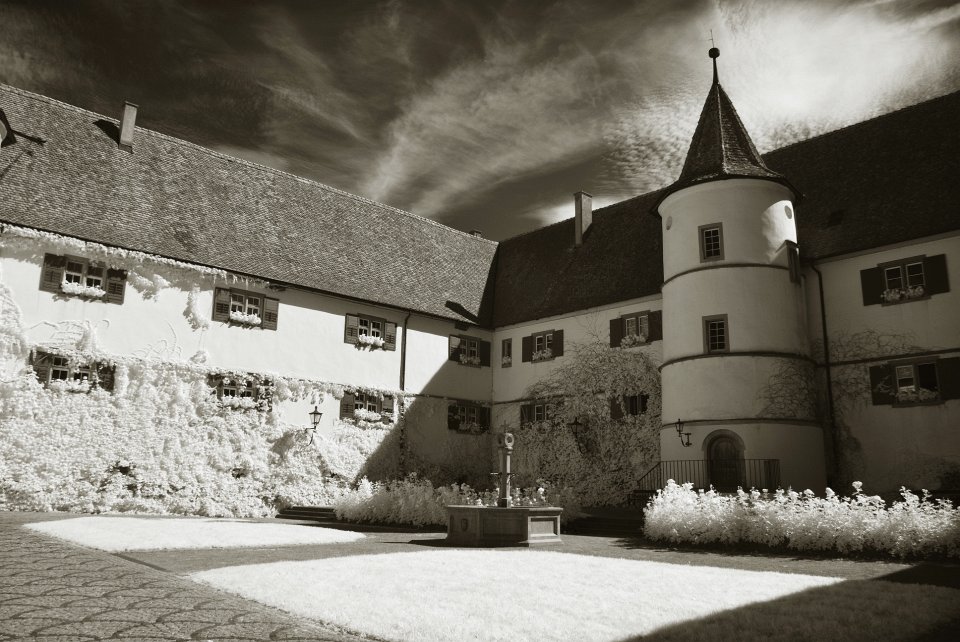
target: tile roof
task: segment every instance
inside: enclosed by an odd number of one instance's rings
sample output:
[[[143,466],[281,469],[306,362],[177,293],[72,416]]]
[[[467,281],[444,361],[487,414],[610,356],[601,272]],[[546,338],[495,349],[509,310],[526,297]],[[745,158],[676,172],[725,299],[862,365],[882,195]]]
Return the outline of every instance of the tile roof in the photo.
[[[960,91],[785,147],[763,156],[770,167],[786,176],[805,196],[797,211],[798,239],[802,256],[812,260],[960,230],[960,162],[956,134],[960,129]],[[495,292],[494,323],[498,327],[658,293],[662,282],[662,241],[659,219],[651,213],[667,192],[663,189],[597,210],[583,246],[574,249],[573,218],[500,243]]]
[[[660,201],[672,193],[698,183],[740,177],[769,179],[782,183],[793,189],[784,176],[773,171],[767,166],[755,146],[732,103],[720,84],[717,76],[716,59],[719,50],[711,49],[711,56],[714,60],[714,78],[706,99],[679,178],[662,192]]]
[[[497,244],[426,219],[286,173],[234,158],[148,130],[137,128],[132,154],[119,150],[116,143],[117,121],[38,95],[0,84],[0,105],[18,140],[0,150],[0,221],[31,227],[259,277],[277,282],[489,326],[492,308],[493,267]]]

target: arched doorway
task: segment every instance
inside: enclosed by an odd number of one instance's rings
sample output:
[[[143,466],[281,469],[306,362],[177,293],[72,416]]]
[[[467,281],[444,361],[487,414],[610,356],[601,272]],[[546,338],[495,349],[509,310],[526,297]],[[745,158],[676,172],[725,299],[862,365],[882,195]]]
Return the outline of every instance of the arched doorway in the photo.
[[[735,492],[739,486],[744,486],[745,468],[744,464],[742,442],[734,436],[729,434],[721,434],[710,440],[707,447],[707,454],[709,477],[709,481],[718,492]]]

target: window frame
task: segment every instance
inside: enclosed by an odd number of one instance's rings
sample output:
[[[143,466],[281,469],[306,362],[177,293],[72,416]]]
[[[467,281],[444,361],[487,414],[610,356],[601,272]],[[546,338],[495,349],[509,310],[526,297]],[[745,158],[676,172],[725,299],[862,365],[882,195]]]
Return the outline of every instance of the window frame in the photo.
[[[46,373],[44,378],[37,377],[40,384],[45,388],[49,388],[50,383],[57,381],[67,383],[84,382],[88,384],[86,390],[69,390],[73,392],[89,392],[96,388],[113,392],[113,367],[106,363],[98,361],[74,361],[69,357],[37,348],[32,354],[31,361],[34,366],[34,370],[36,374],[36,360],[49,358],[49,363],[46,367]],[[105,376],[104,369],[110,369],[109,385],[105,386],[101,375]],[[55,372],[64,374],[61,376],[55,376]]]
[[[531,334],[531,339],[533,348],[531,356],[531,362],[535,363],[552,360],[556,358],[553,349],[554,330],[552,329]],[[546,356],[536,357],[537,353],[542,351],[550,350],[550,356]],[[542,341],[542,347],[538,347],[540,341]]]
[[[936,405],[944,403],[941,390],[940,371],[937,357],[919,357],[914,359],[898,360],[889,362],[892,377],[891,386],[894,401],[892,405],[896,407],[904,407],[928,405]],[[929,392],[935,392],[935,397],[929,397],[923,400],[919,396],[921,377],[920,367],[930,366],[936,379],[936,391],[925,390]],[[910,369],[909,377],[912,390],[902,390],[900,383],[901,379],[899,371],[906,368]],[[913,400],[903,393],[912,392],[918,396]]]
[[[720,315],[712,315],[702,317],[702,321],[704,348],[704,354],[721,354],[730,352],[730,339],[728,314],[722,314]],[[710,333],[710,323],[723,322],[723,328],[724,344],[723,348],[711,348]]]
[[[622,330],[621,347],[623,346],[623,342],[630,336],[638,337],[643,336],[644,340],[635,342],[629,341],[630,345],[647,345],[651,343],[650,323],[651,311],[649,310],[640,311],[621,315]],[[632,334],[628,332],[628,325],[631,321],[635,321],[636,325],[637,333]],[[641,332],[645,324],[647,331]]]
[[[698,226],[698,238],[700,254],[700,263],[723,260],[725,255],[724,244],[723,223],[717,222]],[[705,233],[715,229],[717,230],[717,240],[718,246],[716,255],[707,256],[707,251]]]
[[[477,434],[489,431],[489,413],[484,411],[487,407],[479,403],[468,401],[452,400],[448,405],[448,429],[460,432],[468,432]],[[469,430],[463,428],[463,426],[472,426]]]
[[[501,364],[500,362],[501,368],[512,367],[512,338],[506,338],[501,340]]]
[[[477,336],[461,334],[448,335],[454,337],[458,340],[456,347],[456,359],[452,358],[454,353],[452,349],[448,358],[463,366],[477,368],[485,367],[484,361],[481,347],[485,340]],[[490,349],[488,344],[487,352],[489,361],[489,353]],[[448,346],[453,345],[449,341]]]
[[[893,305],[929,299],[931,295],[928,290],[927,273],[925,265],[926,255],[919,255],[893,261],[880,263],[876,266],[880,271],[880,275],[882,287],[880,302],[882,306]],[[920,265],[920,283],[914,284],[909,283],[911,279],[909,268],[916,265]],[[894,270],[899,274],[896,278],[900,285],[896,287],[891,287],[891,279],[887,272]],[[920,288],[920,292],[916,292],[915,288]],[[912,295],[907,294],[914,291]],[[900,294],[894,296],[895,292]]]

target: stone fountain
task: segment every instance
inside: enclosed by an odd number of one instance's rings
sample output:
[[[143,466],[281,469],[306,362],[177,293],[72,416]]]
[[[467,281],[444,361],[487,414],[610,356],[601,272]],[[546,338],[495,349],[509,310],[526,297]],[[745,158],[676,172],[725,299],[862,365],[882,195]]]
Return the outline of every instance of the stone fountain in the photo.
[[[448,517],[448,529],[446,542],[453,545],[470,546],[533,546],[561,542],[559,517],[563,509],[559,507],[531,506],[513,506],[510,494],[511,460],[515,437],[510,432],[498,434],[500,473],[492,473],[499,476],[499,489],[497,506],[446,505]]]

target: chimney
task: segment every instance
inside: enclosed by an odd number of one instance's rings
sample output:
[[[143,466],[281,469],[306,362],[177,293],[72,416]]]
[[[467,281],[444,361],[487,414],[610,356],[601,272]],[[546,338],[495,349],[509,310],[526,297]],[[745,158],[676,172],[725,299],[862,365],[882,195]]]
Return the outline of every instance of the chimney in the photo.
[[[583,243],[583,239],[592,222],[592,196],[586,192],[580,191],[574,194],[575,204],[575,246],[581,246]]]
[[[129,102],[125,102],[122,119],[120,127],[119,148],[132,153],[133,149],[133,145],[134,129],[138,107],[137,105]]]

